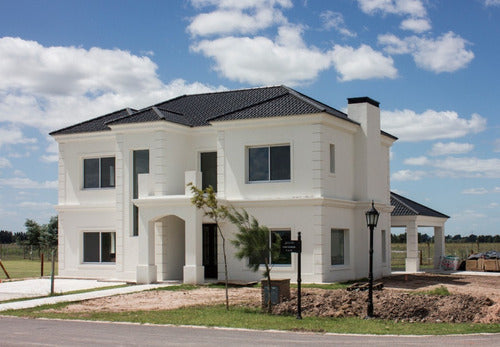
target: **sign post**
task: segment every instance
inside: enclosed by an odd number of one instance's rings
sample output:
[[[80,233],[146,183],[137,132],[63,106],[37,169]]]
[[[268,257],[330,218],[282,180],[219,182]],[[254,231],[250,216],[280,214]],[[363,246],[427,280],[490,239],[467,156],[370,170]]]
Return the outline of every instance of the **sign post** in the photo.
[[[302,319],[301,310],[301,255],[302,245],[301,236],[301,232],[298,232],[298,240],[283,241],[282,246],[282,250],[289,253],[293,252],[298,253],[298,266],[297,285],[298,289],[297,298],[297,319]]]

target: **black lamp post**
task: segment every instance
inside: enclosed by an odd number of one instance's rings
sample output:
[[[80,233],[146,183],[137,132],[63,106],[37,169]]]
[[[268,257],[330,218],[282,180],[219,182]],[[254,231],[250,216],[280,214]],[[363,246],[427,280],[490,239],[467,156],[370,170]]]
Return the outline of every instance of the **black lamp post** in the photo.
[[[367,317],[372,319],[373,315],[373,230],[377,225],[379,217],[379,212],[375,209],[373,199],[372,202],[372,208],[365,213],[367,225],[370,230],[370,235],[369,258],[369,289],[368,298]]]

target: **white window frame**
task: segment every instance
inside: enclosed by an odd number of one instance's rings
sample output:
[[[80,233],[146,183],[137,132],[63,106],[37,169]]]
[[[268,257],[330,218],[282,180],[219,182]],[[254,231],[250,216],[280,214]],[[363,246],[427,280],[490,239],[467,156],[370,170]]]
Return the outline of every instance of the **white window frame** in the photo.
[[[116,187],[116,156],[112,155],[104,155],[102,156],[83,157],[81,161],[82,165],[82,190],[86,190],[107,189],[115,189]],[[97,187],[85,187],[85,160],[91,160],[93,159],[97,159],[99,163],[98,172],[98,178],[99,186]],[[108,159],[110,158],[114,158],[115,160],[114,171],[114,178],[113,182],[114,184],[115,185],[106,187],[102,187],[102,179],[101,175],[102,163],[102,159]]]
[[[116,231],[106,231],[90,230],[86,230],[81,232],[81,246],[82,244],[81,251],[82,249],[81,258],[81,263],[85,265],[85,264],[92,265],[116,265]],[[99,234],[99,246],[98,251],[99,261],[95,262],[89,262],[85,261],[85,234],[89,233]],[[114,234],[114,240],[112,237],[112,242],[114,242],[113,246],[115,253],[115,262],[102,262],[102,234]]]
[[[292,147],[291,143],[277,143],[279,144],[262,145],[246,146],[245,155],[246,153],[246,164],[247,168],[246,173],[246,183],[250,184],[269,183],[291,182],[292,178]],[[289,174],[290,178],[283,180],[271,180],[271,152],[270,147],[283,147],[288,145],[290,156],[290,170]],[[255,148],[268,148],[268,180],[250,180],[250,150]]]

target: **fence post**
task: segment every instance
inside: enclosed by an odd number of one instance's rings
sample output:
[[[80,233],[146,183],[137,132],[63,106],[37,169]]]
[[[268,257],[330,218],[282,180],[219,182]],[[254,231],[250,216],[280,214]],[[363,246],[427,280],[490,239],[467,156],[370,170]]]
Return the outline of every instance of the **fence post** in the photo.
[[[41,263],[41,277],[43,277],[44,273],[44,253],[41,253],[40,259]]]
[[[54,252],[54,248],[52,248],[51,255],[52,266],[51,267],[51,295],[54,295],[54,277],[55,265]]]

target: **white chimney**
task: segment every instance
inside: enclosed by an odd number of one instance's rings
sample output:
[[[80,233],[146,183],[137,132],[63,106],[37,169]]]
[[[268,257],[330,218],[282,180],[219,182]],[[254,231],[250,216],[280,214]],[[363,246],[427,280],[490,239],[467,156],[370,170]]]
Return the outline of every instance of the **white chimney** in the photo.
[[[367,97],[359,97],[355,98],[348,98],[348,117],[356,122],[360,123],[360,128],[355,137],[355,194],[354,198],[359,201],[368,201],[373,199],[377,201],[378,193],[380,186],[383,182],[384,177],[381,177],[381,168],[386,164],[381,155],[381,138],[379,102]]]

